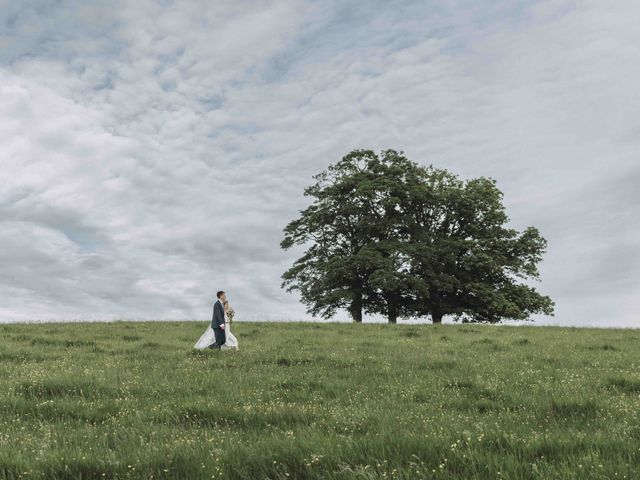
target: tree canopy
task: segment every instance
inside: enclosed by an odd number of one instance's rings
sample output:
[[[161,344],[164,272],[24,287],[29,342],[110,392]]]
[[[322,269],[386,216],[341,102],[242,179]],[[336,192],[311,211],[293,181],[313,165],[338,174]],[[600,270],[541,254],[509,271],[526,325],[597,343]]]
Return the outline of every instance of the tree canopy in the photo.
[[[304,190],[305,195],[313,199],[312,203],[285,227],[281,247],[287,249],[299,244],[308,248],[283,275],[283,288],[300,293],[309,313],[329,318],[339,309],[347,309],[355,322],[362,322],[363,312],[384,314],[392,324],[400,317],[429,317],[438,324],[445,315],[453,315],[457,320],[495,322],[504,319],[527,319],[535,313],[553,314],[553,301],[538,293],[527,281],[539,278],[538,266],[546,247],[546,241],[533,226],[520,232],[509,227],[501,193],[494,180],[483,177],[464,181],[446,170],[423,166],[409,160],[400,152],[385,149],[379,155],[370,150],[354,150],[324,171],[314,176],[315,183]]]

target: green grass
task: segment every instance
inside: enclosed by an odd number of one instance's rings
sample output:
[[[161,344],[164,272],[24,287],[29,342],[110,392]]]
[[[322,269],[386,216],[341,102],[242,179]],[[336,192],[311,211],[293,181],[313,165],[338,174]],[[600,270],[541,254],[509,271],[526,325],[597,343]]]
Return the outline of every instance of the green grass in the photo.
[[[235,352],[194,351],[190,348],[207,325],[203,322],[0,325],[0,479],[38,478],[59,479],[127,478],[196,480],[205,478],[276,479],[595,479],[640,479],[640,331],[467,325],[389,325],[236,323],[234,330],[242,350]]]

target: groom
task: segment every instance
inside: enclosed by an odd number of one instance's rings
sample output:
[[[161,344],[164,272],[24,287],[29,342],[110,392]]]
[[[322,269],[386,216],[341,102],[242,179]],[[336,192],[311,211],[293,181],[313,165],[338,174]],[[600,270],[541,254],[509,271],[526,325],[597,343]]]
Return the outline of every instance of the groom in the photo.
[[[220,349],[222,345],[226,342],[225,327],[225,323],[223,302],[226,301],[226,296],[224,291],[218,291],[216,295],[218,299],[214,304],[212,322],[211,326],[214,332],[216,342],[209,347],[213,349]]]

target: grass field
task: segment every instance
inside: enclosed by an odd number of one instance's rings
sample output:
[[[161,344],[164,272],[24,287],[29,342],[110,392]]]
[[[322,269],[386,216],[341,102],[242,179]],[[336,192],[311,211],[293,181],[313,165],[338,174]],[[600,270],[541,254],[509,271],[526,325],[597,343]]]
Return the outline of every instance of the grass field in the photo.
[[[124,478],[361,479],[593,479],[640,478],[640,331],[467,325],[376,325],[280,323],[235,323],[233,329],[240,342],[240,352],[191,351],[191,347],[205,327],[205,322],[117,323],[0,325],[0,479],[35,478],[62,479]]]

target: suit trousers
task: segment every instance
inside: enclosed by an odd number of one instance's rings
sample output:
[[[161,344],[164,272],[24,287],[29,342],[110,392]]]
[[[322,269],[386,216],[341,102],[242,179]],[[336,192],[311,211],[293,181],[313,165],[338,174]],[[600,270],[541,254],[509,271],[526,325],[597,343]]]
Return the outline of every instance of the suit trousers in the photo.
[[[222,346],[226,341],[226,335],[224,330],[220,328],[213,328],[214,333],[215,337],[215,341],[218,347]]]

